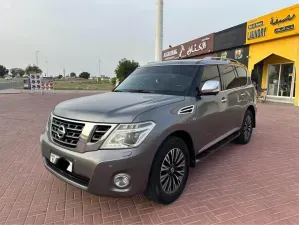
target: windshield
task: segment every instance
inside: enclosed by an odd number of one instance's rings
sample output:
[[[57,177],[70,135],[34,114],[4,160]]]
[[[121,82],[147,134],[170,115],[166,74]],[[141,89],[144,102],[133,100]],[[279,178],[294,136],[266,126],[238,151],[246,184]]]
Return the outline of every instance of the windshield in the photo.
[[[116,92],[129,92],[152,93],[185,96],[190,86],[196,72],[198,65],[169,65],[165,66],[160,66],[142,67],[137,69],[114,90]]]

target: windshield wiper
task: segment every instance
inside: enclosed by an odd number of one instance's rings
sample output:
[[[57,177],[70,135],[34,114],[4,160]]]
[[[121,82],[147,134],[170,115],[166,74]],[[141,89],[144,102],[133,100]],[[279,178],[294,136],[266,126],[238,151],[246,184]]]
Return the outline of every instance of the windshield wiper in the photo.
[[[127,90],[127,92],[136,93],[154,93],[154,91],[146,90],[139,89],[135,90],[136,89],[130,89],[132,90]]]
[[[138,93],[156,93],[153,91],[149,90],[135,89],[124,89],[122,90],[115,90],[112,92],[123,92]]]

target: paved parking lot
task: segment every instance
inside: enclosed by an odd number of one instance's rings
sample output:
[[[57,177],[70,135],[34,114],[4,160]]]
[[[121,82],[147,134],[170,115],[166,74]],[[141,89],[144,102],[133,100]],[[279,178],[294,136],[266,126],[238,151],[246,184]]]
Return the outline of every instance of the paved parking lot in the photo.
[[[245,146],[231,145],[224,147],[201,162],[192,170],[186,189],[181,198],[173,204],[168,206],[161,206],[148,201],[142,196],[124,199],[118,199],[99,197],[83,192],[59,180],[47,172],[43,167],[39,149],[39,135],[43,129],[50,112],[54,105],[61,101],[82,95],[83,94],[17,94],[15,95],[0,95],[0,224],[128,224],[299,224],[299,109],[291,106],[266,104],[258,104],[257,128],[254,132],[251,143]]]

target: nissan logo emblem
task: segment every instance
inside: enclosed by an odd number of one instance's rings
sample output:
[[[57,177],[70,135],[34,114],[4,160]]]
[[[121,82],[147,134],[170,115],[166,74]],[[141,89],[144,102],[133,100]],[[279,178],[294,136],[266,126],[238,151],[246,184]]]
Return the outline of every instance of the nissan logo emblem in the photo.
[[[61,139],[65,136],[66,132],[65,126],[64,125],[60,125],[57,130],[57,135],[59,139]]]

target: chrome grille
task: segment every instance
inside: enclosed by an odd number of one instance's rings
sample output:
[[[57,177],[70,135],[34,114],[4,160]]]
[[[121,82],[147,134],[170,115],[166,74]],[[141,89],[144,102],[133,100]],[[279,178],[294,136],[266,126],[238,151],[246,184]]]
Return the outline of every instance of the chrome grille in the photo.
[[[90,142],[94,143],[100,140],[111,127],[110,125],[97,125],[93,134]]]
[[[80,123],[62,119],[60,118],[53,117],[52,120],[51,129],[51,133],[53,141],[58,144],[65,147],[70,148],[76,148],[80,136],[85,125],[84,123]],[[63,136],[61,130],[63,130],[62,126],[65,128]]]

